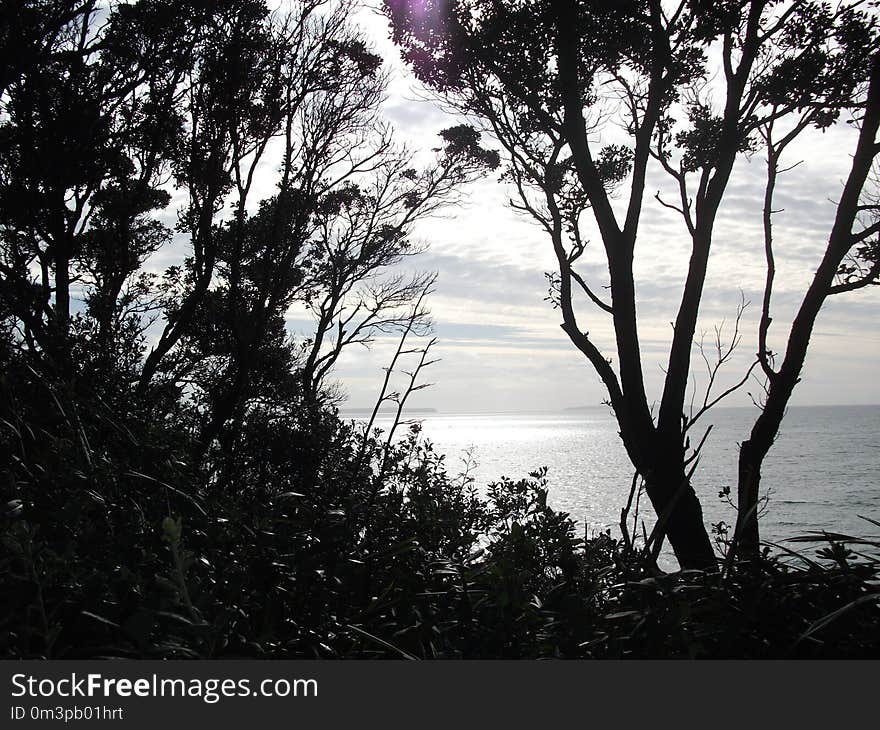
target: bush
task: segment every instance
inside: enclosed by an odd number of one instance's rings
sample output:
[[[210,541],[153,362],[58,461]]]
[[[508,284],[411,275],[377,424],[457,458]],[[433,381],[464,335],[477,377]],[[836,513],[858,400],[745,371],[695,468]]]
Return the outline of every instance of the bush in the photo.
[[[134,407],[109,407],[100,396],[7,359],[0,381],[2,528],[0,650],[6,657],[289,657],[562,658],[601,657],[866,657],[879,655],[878,560],[852,551],[855,542],[876,548],[878,543],[839,536],[813,536],[828,542],[815,559],[790,554],[766,555],[756,564],[723,566],[718,572],[659,573],[649,559],[606,533],[581,539],[571,518],[547,505],[547,470],[490,485],[484,498],[466,476],[453,477],[416,427],[387,451],[379,433],[365,434],[322,409],[251,410],[232,450],[215,447],[199,462],[199,446],[185,426],[190,418],[183,407],[159,421],[147,419]]]

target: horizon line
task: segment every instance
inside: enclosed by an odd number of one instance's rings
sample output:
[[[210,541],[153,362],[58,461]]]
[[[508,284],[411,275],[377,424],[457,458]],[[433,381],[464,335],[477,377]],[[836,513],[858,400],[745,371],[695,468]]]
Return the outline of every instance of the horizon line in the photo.
[[[546,414],[559,414],[576,412],[582,410],[609,410],[610,406],[600,404],[596,405],[574,406],[554,409],[542,408],[502,410],[498,409],[447,409],[443,410],[433,407],[421,407],[410,409],[403,408],[402,416],[407,414],[428,416],[435,415],[492,415],[537,413]],[[790,405],[787,409],[810,408],[865,408],[880,407],[880,403],[849,403],[811,404],[802,404]],[[337,406],[338,413],[354,412],[369,413],[373,411],[374,406],[361,407],[357,406]],[[758,407],[753,405],[718,405],[712,410],[744,410]],[[377,415],[391,415],[388,409],[379,408]]]

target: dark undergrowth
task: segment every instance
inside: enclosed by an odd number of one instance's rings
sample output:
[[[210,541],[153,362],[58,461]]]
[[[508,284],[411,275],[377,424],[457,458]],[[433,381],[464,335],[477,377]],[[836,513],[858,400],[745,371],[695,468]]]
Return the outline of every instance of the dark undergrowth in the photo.
[[[719,572],[660,573],[648,559],[605,533],[583,539],[572,520],[548,506],[545,472],[492,484],[483,498],[467,478],[451,476],[416,428],[388,451],[383,439],[364,435],[329,412],[253,410],[235,444],[196,463],[182,412],[158,421],[106,393],[82,392],[10,362],[2,377],[2,526],[0,654],[16,658],[155,657],[623,658],[628,657],[880,657],[880,620],[877,542],[838,535],[807,536],[823,545],[799,544],[800,553],[777,549],[750,566],[720,563]]]

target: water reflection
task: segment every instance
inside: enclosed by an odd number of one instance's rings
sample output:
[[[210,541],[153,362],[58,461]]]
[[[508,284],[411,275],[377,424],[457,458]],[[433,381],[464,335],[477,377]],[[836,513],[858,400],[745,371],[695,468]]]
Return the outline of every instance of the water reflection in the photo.
[[[573,412],[555,413],[433,414],[420,418],[425,436],[433,441],[436,451],[445,454],[450,473],[463,470],[465,453],[469,450],[475,460],[470,472],[480,486],[504,476],[518,478],[543,465],[549,466],[550,502],[554,507],[568,512],[589,530],[615,529],[631,482],[632,470],[617,434],[616,424],[607,409],[599,408]],[[765,465],[764,486],[770,490],[770,506],[763,523],[764,538],[776,541],[809,530],[831,530],[867,534],[876,530],[858,517],[859,513],[876,519],[880,514],[880,490],[877,477],[880,460],[880,406],[852,407],[798,407],[790,409],[781,434]],[[695,487],[703,504],[707,522],[735,522],[735,512],[717,497],[722,486],[735,487],[738,442],[746,438],[755,413],[750,408],[714,410],[711,421],[714,425],[695,478]],[[386,427],[389,421],[379,418],[377,426]],[[650,530],[650,510],[644,513]]]

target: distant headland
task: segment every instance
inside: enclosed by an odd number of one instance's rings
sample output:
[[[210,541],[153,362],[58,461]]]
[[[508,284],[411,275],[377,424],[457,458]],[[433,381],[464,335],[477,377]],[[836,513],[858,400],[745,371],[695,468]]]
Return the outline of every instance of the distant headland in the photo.
[[[369,414],[373,412],[373,407],[347,407],[338,409],[340,414]],[[406,408],[404,412],[407,414],[434,414],[438,413],[437,409],[433,408]],[[384,411],[390,411],[389,407],[384,409],[380,409],[380,413]]]

